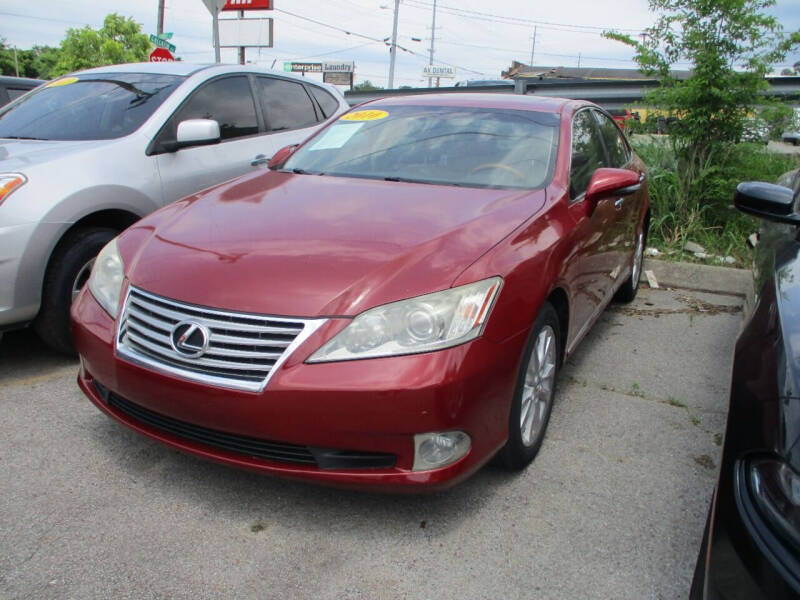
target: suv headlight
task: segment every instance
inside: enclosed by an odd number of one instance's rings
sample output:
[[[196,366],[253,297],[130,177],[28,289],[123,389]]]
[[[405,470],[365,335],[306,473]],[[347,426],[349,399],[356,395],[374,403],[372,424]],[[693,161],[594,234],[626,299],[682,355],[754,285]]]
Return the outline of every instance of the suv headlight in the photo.
[[[433,351],[461,344],[477,337],[481,334],[502,282],[501,278],[494,277],[478,282],[373,308],[355,317],[349,325],[312,355],[307,362],[322,362],[382,357]]]
[[[748,474],[751,491],[760,512],[772,525],[775,532],[800,549],[800,476],[788,465],[780,460],[764,458],[759,458],[749,462]]]
[[[23,185],[28,181],[24,175],[19,173],[4,173],[0,175],[0,204],[14,191]]]
[[[98,302],[112,317],[116,317],[118,310],[120,297],[124,276],[124,266],[117,247],[117,238],[113,238],[100,252],[94,263],[88,284],[90,292]]]

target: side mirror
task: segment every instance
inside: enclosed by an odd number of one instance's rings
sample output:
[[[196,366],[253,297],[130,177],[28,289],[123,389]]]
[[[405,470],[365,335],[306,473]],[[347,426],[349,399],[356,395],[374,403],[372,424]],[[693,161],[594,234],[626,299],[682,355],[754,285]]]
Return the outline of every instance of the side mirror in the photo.
[[[209,145],[219,143],[221,137],[219,124],[216,120],[208,119],[190,119],[182,121],[178,124],[176,136],[175,150],[194,146]]]
[[[734,197],[734,204],[741,212],[769,220],[800,226],[800,216],[795,210],[794,194],[793,190],[779,185],[761,182],[743,182],[738,185]]]
[[[287,160],[293,153],[298,146],[298,143],[293,145],[289,145],[282,148],[275,153],[268,163],[268,168],[271,170],[276,170],[282,168]]]
[[[627,169],[611,168],[599,168],[593,174],[587,188],[586,195],[586,199],[593,201],[597,201],[603,198],[611,196],[620,196],[629,195],[639,190],[640,186],[640,177],[638,173]]]

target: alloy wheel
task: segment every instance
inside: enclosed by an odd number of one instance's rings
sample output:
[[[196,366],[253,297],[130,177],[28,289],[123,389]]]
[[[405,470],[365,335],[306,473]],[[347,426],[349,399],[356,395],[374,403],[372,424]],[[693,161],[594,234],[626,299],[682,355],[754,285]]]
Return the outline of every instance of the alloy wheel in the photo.
[[[522,441],[525,446],[529,447],[536,443],[543,431],[552,400],[556,368],[556,344],[555,333],[552,327],[546,325],[538,332],[526,371],[524,384],[522,392],[520,416],[520,428]]]

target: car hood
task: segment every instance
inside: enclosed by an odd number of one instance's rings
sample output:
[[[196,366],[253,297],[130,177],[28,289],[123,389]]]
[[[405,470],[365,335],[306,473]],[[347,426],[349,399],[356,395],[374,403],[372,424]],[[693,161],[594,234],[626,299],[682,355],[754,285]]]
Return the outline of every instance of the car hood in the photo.
[[[131,284],[160,295],[200,305],[256,313],[293,316],[353,316],[369,307],[450,287],[460,272],[544,206],[545,191],[481,189],[274,172],[242,177],[198,194],[140,221],[121,238],[119,245]]]
[[[0,172],[25,172],[31,167],[47,163],[55,159],[59,159],[71,154],[100,146],[108,143],[112,140],[84,141],[32,140],[20,140],[0,138]]]

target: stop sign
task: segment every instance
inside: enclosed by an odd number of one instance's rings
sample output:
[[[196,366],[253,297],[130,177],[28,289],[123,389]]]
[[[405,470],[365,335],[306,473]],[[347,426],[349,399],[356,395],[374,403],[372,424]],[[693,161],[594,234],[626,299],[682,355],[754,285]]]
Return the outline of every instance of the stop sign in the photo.
[[[158,47],[153,50],[149,56],[149,62],[173,62],[175,59],[168,49]]]

